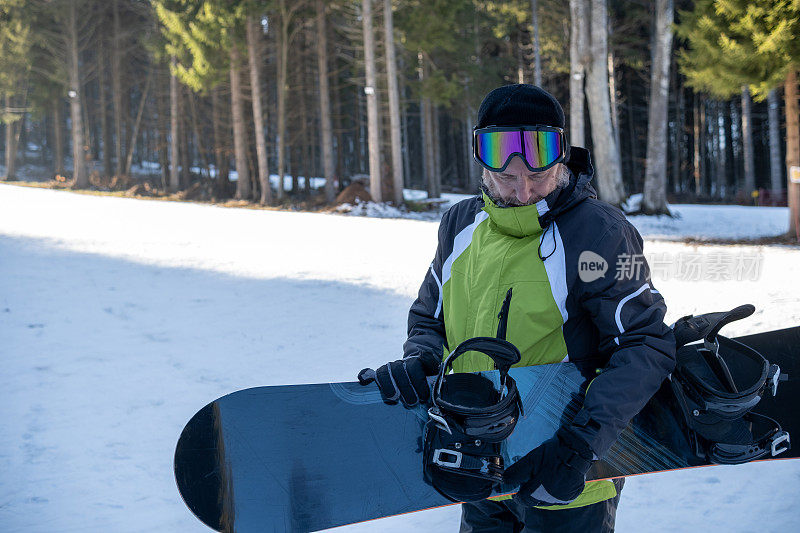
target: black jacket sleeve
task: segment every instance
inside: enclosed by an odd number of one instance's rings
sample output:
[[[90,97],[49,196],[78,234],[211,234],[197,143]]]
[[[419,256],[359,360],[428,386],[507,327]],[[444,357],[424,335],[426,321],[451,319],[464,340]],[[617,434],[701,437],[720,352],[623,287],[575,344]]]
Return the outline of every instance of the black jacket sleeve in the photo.
[[[419,290],[418,296],[410,308],[408,320],[408,338],[404,345],[404,357],[415,356],[420,356],[428,368],[437,368],[447,347],[446,335],[442,304],[442,272],[445,252],[448,247],[446,240],[447,233],[446,229],[451,211],[447,211],[443,217],[439,227],[438,236],[438,243],[436,253]]]
[[[605,454],[632,417],[636,415],[658,389],[675,364],[675,343],[672,331],[663,321],[666,310],[664,299],[653,287],[649,273],[649,268],[642,254],[642,239],[634,227],[626,220],[613,225],[602,235],[593,249],[606,260],[609,269],[604,276],[588,283],[579,281],[581,305],[589,314],[599,333],[599,353],[610,354],[607,364],[588,386],[583,406],[573,422],[573,429],[585,439],[600,458]]]

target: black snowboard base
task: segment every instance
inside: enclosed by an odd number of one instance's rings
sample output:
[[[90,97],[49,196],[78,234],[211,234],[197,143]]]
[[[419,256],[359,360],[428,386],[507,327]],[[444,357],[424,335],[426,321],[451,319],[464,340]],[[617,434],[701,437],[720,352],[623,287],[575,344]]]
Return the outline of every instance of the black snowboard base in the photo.
[[[230,532],[313,531],[452,504],[422,479],[422,429],[428,415],[423,407],[411,409],[383,404],[377,387],[346,383],[261,387],[234,392],[207,405],[192,418],[182,432],[175,453],[175,475],[181,495],[192,512],[213,530]],[[593,466],[587,477],[594,480],[704,466],[708,463],[696,455],[686,439],[670,388],[665,385],[631,422],[604,459]],[[508,465],[553,435],[559,426],[572,418],[580,407],[583,378],[574,365],[567,363],[511,369],[524,404],[524,415],[503,446],[504,460]],[[755,410],[778,420],[787,432],[800,437],[800,415],[794,407],[800,398],[800,326],[736,339],[761,352],[770,362],[779,364],[788,381],[781,382],[776,399],[766,395]],[[779,455],[773,459],[790,459],[800,456],[800,446]],[[694,344],[681,350],[696,350]],[[484,373],[496,379],[496,372]]]

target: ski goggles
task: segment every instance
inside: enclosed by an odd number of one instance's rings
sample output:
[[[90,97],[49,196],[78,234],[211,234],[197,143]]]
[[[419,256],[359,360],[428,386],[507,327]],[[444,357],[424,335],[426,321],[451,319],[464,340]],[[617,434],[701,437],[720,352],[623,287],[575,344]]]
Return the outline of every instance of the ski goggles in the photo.
[[[543,171],[565,159],[568,147],[563,129],[549,126],[493,126],[473,130],[473,155],[476,161],[490,171],[500,172],[506,169],[513,156],[520,155],[528,169],[533,172]]]

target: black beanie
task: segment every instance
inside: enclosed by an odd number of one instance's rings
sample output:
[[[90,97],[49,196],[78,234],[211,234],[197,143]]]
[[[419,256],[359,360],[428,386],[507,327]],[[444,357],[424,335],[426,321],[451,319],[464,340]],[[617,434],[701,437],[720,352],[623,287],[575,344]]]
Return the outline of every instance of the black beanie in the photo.
[[[489,92],[483,100],[479,109],[476,128],[482,128],[490,126],[543,125],[565,128],[565,117],[563,109],[557,100],[551,94],[536,86],[527,84],[513,84],[499,87]]]

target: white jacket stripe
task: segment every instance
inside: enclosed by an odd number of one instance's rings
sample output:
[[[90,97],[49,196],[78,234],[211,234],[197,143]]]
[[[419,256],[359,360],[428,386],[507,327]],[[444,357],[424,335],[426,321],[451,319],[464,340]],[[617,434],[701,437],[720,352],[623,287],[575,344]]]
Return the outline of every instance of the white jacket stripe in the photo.
[[[459,232],[454,239],[453,249],[451,254],[447,258],[444,263],[442,269],[442,275],[441,284],[442,286],[451,278],[451,270],[453,262],[468,248],[472,240],[473,233],[479,224],[488,218],[488,214],[482,210],[476,213],[474,221]]]

